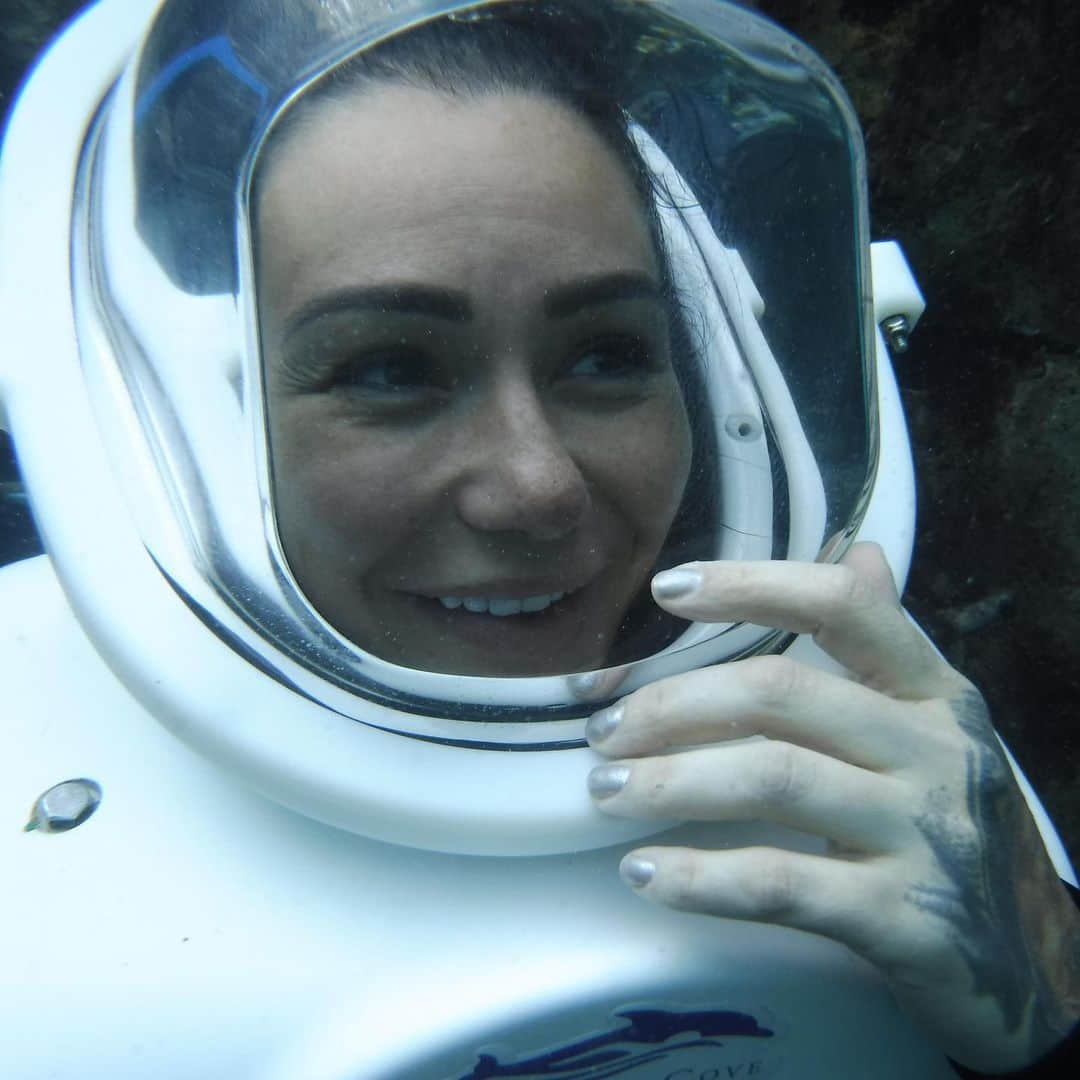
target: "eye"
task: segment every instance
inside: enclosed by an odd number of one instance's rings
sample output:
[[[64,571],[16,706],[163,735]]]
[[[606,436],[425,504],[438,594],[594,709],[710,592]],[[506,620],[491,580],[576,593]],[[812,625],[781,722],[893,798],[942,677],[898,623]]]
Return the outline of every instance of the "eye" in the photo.
[[[418,395],[448,389],[446,380],[435,362],[420,350],[403,347],[370,351],[342,362],[328,379],[328,389],[337,389],[377,396],[395,397]]]
[[[638,380],[653,372],[657,367],[649,347],[642,339],[633,335],[618,335],[589,342],[565,370],[562,378],[575,378],[605,381]]]

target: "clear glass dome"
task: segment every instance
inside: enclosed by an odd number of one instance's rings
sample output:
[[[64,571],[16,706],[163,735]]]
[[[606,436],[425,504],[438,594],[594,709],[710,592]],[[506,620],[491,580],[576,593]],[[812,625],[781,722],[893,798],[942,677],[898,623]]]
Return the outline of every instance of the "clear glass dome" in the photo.
[[[323,0],[319,3],[168,1],[100,114],[83,167],[74,263],[81,347],[93,391],[126,409],[122,473],[146,546],[178,593],[214,633],[274,678],[339,711],[362,718],[366,699],[393,706],[406,733],[443,739],[442,720],[498,720],[534,741],[538,719],[554,724],[582,714],[618,682],[623,690],[673,672],[784,646],[779,634],[757,626],[678,624],[652,603],[647,583],[654,572],[692,559],[835,559],[861,519],[876,464],[864,170],[860,135],[840,84],[811,52],[773,24],[728,3]]]

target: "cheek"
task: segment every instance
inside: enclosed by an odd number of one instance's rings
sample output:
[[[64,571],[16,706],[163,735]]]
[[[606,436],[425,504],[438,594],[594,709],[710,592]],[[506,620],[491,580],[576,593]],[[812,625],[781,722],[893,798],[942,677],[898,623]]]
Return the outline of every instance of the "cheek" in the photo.
[[[600,440],[593,441],[595,475],[602,473],[606,479],[600,481],[640,539],[658,547],[663,543],[680,504],[690,471],[691,439],[688,420],[677,388],[670,394],[623,417],[600,446]]]
[[[275,512],[284,547],[291,563],[301,562],[308,568],[325,560],[324,572],[345,570],[340,561],[346,559],[350,572],[363,571],[399,542],[422,512],[420,494],[405,481],[418,475],[408,439],[374,435],[355,424],[336,421],[314,399],[293,401],[279,408],[271,426],[271,453],[274,481]]]

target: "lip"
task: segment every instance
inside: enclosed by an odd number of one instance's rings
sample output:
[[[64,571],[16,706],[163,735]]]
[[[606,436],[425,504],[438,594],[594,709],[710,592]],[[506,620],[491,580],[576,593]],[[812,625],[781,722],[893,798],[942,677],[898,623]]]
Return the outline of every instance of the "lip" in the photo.
[[[465,584],[457,582],[447,585],[400,588],[396,591],[438,601],[442,597],[458,597],[479,596],[491,600],[521,600],[542,595],[562,594],[567,598],[589,585],[599,574],[593,574],[586,578],[577,577],[572,579],[550,577],[546,578],[512,579],[493,579]]]
[[[592,584],[605,571],[605,563],[594,558],[586,560],[569,556],[566,560],[567,566],[558,569],[548,560],[549,573],[500,573],[486,577],[436,578],[414,582],[408,581],[395,584],[394,591],[433,600],[446,596],[482,596],[487,599],[504,600],[522,600],[528,597],[563,593],[568,597]]]
[[[566,674],[599,667],[610,646],[609,619],[602,613],[611,607],[611,594],[621,581],[622,560],[597,538],[595,542],[576,546],[576,550],[546,553],[531,565],[522,558],[504,568],[462,563],[426,575],[402,576],[380,588],[386,625],[411,628],[417,650],[428,649],[432,657],[423,666],[430,670],[476,675],[518,677]],[[479,611],[441,604],[443,597],[481,597],[493,607],[496,600],[519,601],[562,593],[542,608],[517,612]]]
[[[437,641],[444,657],[451,648],[454,662],[449,666],[432,669],[462,674],[519,677],[543,675],[562,675],[599,666],[592,654],[597,636],[591,613],[595,610],[589,587],[584,586],[536,612],[499,615],[492,612],[469,612],[462,606],[448,610],[437,598],[418,593],[398,593],[416,621],[413,625],[420,639]],[[529,596],[538,586],[531,581],[512,591],[502,582],[503,596],[524,592]],[[484,586],[494,592],[494,583]],[[550,587],[546,581],[540,588]]]
[[[573,637],[584,613],[590,610],[588,585],[568,592],[538,611],[498,614],[492,611],[470,611],[464,605],[450,608],[441,603],[438,596],[432,597],[416,593],[401,594],[412,609],[442,633],[452,633],[460,642],[489,651],[496,648],[513,654],[518,647],[531,656],[536,648],[547,651],[561,647],[569,637]],[[494,593],[484,594],[484,598],[494,603],[498,598]],[[544,594],[531,592],[535,586],[530,583],[527,597]],[[504,591],[502,596],[517,600],[518,596]]]
[[[596,547],[575,558],[545,559],[543,566],[515,574],[444,574],[398,580],[381,595],[395,607],[385,609],[387,624],[412,627],[418,645],[432,650],[426,669],[465,674],[515,677],[568,674],[599,667],[610,646],[608,621],[602,613],[611,607],[612,575],[621,569],[619,562],[603,558]],[[467,611],[463,606],[447,607],[439,601],[446,597],[481,597],[492,602],[499,599],[520,600],[559,593],[565,594],[537,611],[507,613]]]

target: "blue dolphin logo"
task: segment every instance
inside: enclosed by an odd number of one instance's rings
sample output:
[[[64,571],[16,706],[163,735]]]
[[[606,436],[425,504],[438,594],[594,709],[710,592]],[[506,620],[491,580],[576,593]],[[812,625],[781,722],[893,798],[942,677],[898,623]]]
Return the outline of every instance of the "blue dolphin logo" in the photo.
[[[674,1053],[696,1048],[719,1048],[725,1044],[720,1039],[734,1037],[771,1038],[774,1032],[761,1026],[753,1016],[741,1012],[708,1010],[677,1012],[659,1009],[621,1011],[617,1016],[629,1023],[609,1032],[592,1036],[513,1064],[502,1064],[494,1056],[482,1054],[471,1072],[460,1080],[486,1080],[504,1077],[556,1077],[562,1080],[604,1080],[653,1061],[663,1060]],[[698,1039],[681,1039],[676,1046],[665,1046],[673,1037],[697,1034]]]

